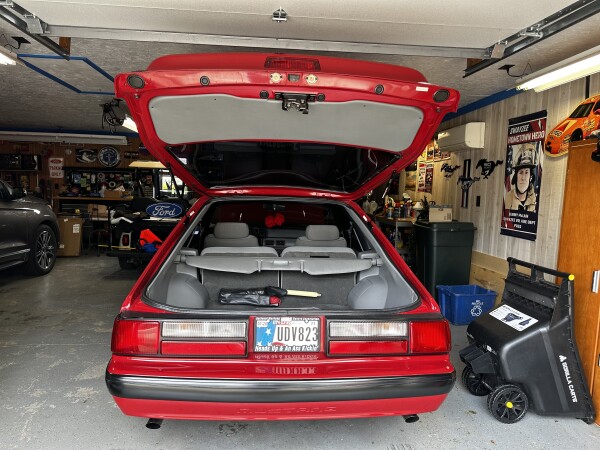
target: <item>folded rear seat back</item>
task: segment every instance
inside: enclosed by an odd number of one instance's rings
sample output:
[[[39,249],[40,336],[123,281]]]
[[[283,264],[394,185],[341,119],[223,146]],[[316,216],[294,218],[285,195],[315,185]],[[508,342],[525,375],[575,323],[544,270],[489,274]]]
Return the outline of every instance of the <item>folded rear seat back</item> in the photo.
[[[281,272],[281,287],[286,289],[314,291],[321,293],[320,304],[326,303],[328,307],[346,309],[348,296],[356,282],[356,272],[325,275],[313,275],[297,272]],[[295,259],[306,259],[321,258],[334,260],[330,264],[342,263],[342,260],[356,260],[356,254],[352,249],[345,247],[293,246],[282,250],[282,258]],[[292,297],[295,301],[295,306],[308,306],[315,303],[314,299],[310,300]],[[288,304],[292,305],[291,300]]]
[[[206,287],[210,299],[216,302],[221,288],[232,288],[239,289],[260,288],[268,286],[279,286],[279,275],[277,271],[264,271],[247,274],[213,270],[201,269],[202,284]],[[256,257],[278,258],[278,253],[274,248],[268,247],[210,247],[205,249],[201,252],[201,256],[208,256],[247,257],[258,258]]]

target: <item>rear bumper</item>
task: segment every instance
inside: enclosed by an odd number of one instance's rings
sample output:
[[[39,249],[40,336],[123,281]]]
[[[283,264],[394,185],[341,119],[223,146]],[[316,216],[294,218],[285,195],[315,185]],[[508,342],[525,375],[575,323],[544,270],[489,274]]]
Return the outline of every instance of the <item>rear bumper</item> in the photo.
[[[365,400],[418,397],[446,394],[451,390],[455,381],[455,373],[412,376],[353,379],[253,380],[229,379],[195,379],[146,377],[110,374],[106,372],[106,382],[110,393],[116,397],[142,399],[208,402],[264,403],[275,402],[311,402]]]
[[[221,403],[131,399],[114,397],[115,401],[123,413],[130,416],[160,419],[205,420],[231,421],[240,420],[305,420],[361,418],[429,413],[438,409],[447,396],[446,394],[423,397],[417,397],[396,399],[346,401],[278,403]]]

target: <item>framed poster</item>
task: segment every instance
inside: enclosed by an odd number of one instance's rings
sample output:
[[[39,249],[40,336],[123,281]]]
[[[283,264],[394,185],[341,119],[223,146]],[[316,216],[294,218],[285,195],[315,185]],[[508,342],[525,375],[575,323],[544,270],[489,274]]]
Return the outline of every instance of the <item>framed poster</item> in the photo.
[[[505,175],[505,185],[501,221],[501,234],[529,240],[536,240],[538,220],[539,199],[542,176],[543,149],[546,126],[546,110],[509,120]]]

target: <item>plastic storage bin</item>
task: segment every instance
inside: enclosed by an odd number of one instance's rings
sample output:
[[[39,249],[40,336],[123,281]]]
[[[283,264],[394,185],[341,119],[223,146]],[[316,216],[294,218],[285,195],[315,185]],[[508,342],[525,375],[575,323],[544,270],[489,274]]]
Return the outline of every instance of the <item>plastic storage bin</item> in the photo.
[[[497,294],[495,291],[487,289],[477,285],[459,285],[455,286],[437,285],[438,295],[438,303],[442,313],[453,325],[466,325],[494,307]]]
[[[416,274],[430,294],[438,301],[436,285],[464,285],[469,284],[472,249],[475,228],[472,222],[441,222],[437,223],[417,221],[414,225],[414,229],[416,240]]]

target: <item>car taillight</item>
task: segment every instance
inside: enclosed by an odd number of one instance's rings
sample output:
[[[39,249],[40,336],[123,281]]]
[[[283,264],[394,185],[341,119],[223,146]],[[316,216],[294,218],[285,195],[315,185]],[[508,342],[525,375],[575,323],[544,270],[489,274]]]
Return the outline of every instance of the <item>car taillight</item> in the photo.
[[[117,317],[114,324],[111,349],[113,353],[123,355],[171,355],[206,357],[238,357],[247,355],[248,323],[243,321],[223,321],[205,320],[184,321],[166,320],[162,321],[126,320]]]
[[[443,319],[438,321],[414,321],[410,323],[410,353],[448,353],[450,350],[450,344],[451,340],[448,322]]]
[[[406,322],[400,321],[331,321],[328,325],[328,352],[329,356],[354,355],[377,355],[406,354],[408,350],[408,326]]]
[[[207,356],[238,357],[247,355],[247,322],[243,321],[164,321],[162,329],[162,335],[161,354],[167,355]]]
[[[246,355],[246,342],[199,342],[177,341],[163,341],[161,347],[161,354],[165,355],[212,356],[223,356],[227,357],[238,356],[242,356]]]
[[[407,341],[329,341],[329,355],[364,355],[366,354],[377,355],[403,354],[407,353],[408,347]]]
[[[114,324],[111,345],[112,352],[116,354],[133,355],[154,355],[158,353],[159,345],[160,323],[155,321],[125,320],[117,318]]]
[[[242,321],[238,322],[228,321],[165,321],[163,325],[162,338],[209,338],[213,339],[228,338],[235,338],[242,339],[246,337],[247,331],[247,323]]]
[[[310,58],[271,57],[267,57],[264,66],[265,69],[274,69],[286,71],[320,71],[320,64],[318,60]]]
[[[121,243],[123,247],[128,247],[130,244],[130,238],[129,234],[125,233],[122,236],[122,243]]]

